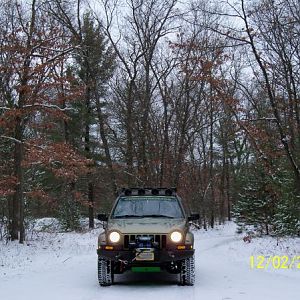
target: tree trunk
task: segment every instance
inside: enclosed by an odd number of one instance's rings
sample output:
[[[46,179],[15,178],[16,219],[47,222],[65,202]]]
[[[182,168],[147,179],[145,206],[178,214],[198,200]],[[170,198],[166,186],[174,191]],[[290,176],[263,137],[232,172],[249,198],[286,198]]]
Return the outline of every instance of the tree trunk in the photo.
[[[213,103],[212,96],[211,94],[210,103],[210,141],[209,139],[210,146],[210,155],[209,153],[210,159],[209,171],[210,183],[211,183],[210,187],[211,191],[210,208],[210,224],[212,229],[214,226],[215,216],[214,218],[215,210],[215,192],[214,187],[215,183],[214,178],[214,169],[213,171],[214,163],[214,157],[213,150],[214,152],[213,133],[213,127],[214,123],[213,116]]]
[[[96,95],[96,103],[98,118],[100,131],[100,135],[102,140],[105,153],[107,167],[108,167],[110,174],[110,179],[112,191],[116,194],[117,194],[117,186],[114,169],[113,168],[113,164],[111,155],[108,142],[106,135],[105,124],[103,114],[102,112],[100,100],[98,95]]]
[[[86,107],[85,122],[85,137],[84,135],[85,147],[86,157],[91,160],[90,141],[90,126],[91,108],[90,101],[91,95],[91,91],[89,86],[86,87],[85,103]],[[89,211],[88,209],[89,221],[89,228],[92,229],[94,228],[94,193],[93,195],[94,190],[93,183],[91,179],[92,175],[91,172],[88,172],[87,177],[87,181],[88,181],[87,185],[88,195]],[[88,73],[87,76],[88,78]]]
[[[230,178],[229,167],[228,156],[226,159],[226,187],[227,203],[227,213],[228,221],[231,221],[231,208],[230,191]]]
[[[15,143],[14,158],[14,176],[16,177],[17,181],[15,192],[12,199],[12,218],[11,223],[10,234],[11,240],[16,240],[19,238],[18,234],[20,231],[20,243],[24,243],[24,215],[23,184],[23,177],[22,166],[23,152],[22,147],[23,149],[22,140],[22,127],[21,123],[22,121],[20,117],[16,117],[15,137],[16,141]]]
[[[133,96],[134,82],[134,78],[130,80],[128,95],[128,97],[126,103],[126,109],[127,113],[126,118],[126,135],[127,139],[126,146],[126,157],[127,171],[131,175],[127,176],[127,183],[130,187],[134,182],[133,180],[134,176],[133,157],[134,146],[133,145],[133,115],[132,117],[133,111]]]
[[[92,229],[94,228],[94,186],[92,182],[89,182],[88,187],[88,193],[89,211],[89,228]]]

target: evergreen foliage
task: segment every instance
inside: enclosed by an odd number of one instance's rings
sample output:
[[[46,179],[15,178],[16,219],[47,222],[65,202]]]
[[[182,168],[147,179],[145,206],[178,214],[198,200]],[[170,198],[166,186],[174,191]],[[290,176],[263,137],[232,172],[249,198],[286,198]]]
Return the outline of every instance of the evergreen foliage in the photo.
[[[59,207],[59,211],[58,218],[59,219],[62,230],[69,231],[77,230],[80,229],[80,223],[81,213],[80,204],[71,197],[67,197],[66,199],[63,199]]]
[[[242,188],[237,201],[233,209],[233,213],[235,220],[238,225],[238,233],[252,229],[260,234],[285,235],[299,235],[299,200],[292,185],[294,181],[288,176],[288,172],[278,172],[277,176],[268,174],[262,167],[255,165],[243,175],[241,179]]]
[[[300,236],[300,197],[297,193],[297,187],[294,186],[294,182],[292,177],[287,173],[289,172],[284,172],[281,178],[281,183],[280,187],[281,191],[281,196],[278,202],[275,213],[274,218],[274,228],[276,235],[282,236],[289,235],[296,235]]]

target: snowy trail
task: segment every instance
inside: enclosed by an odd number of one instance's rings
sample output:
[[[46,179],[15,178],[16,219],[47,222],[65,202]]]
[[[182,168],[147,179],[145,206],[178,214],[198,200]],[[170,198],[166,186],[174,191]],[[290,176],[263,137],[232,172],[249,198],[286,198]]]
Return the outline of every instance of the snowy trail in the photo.
[[[241,255],[241,247],[246,247],[233,232],[220,232],[211,236],[199,233],[196,234],[196,282],[194,287],[182,287],[177,285],[176,276],[163,273],[157,274],[137,274],[127,273],[123,275],[116,276],[117,283],[110,287],[100,287],[97,282],[96,255],[91,243],[96,242],[93,235],[88,240],[88,247],[75,247],[70,253],[66,252],[60,257],[51,256],[48,251],[35,257],[32,263],[25,267],[17,267],[12,270],[6,267],[0,268],[0,300],[14,300],[20,298],[24,300],[35,300],[39,299],[48,300],[60,300],[129,299],[157,300],[164,299],[179,299],[240,300],[252,300],[256,299],[273,300],[295,300],[300,299],[300,270],[284,270],[279,271],[251,270],[249,266],[249,257],[248,253]]]

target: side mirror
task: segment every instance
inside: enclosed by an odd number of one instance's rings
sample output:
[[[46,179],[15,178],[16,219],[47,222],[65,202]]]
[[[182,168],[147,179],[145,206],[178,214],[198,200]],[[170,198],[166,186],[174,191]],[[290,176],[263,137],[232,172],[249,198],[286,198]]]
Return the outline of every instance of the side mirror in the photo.
[[[200,219],[200,217],[199,213],[193,213],[188,217],[188,221],[195,221]]]
[[[103,214],[98,214],[97,216],[98,220],[107,222],[108,221],[108,217],[107,214],[105,214],[101,213]]]

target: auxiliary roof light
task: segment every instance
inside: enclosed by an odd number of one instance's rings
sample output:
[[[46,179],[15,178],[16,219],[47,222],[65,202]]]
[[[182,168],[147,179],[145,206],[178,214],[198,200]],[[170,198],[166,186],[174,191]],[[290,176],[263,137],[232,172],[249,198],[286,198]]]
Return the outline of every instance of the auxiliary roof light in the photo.
[[[152,189],[152,195],[159,195],[159,190],[157,189]]]
[[[130,196],[132,193],[133,192],[129,189],[126,189],[124,192],[126,196]]]
[[[138,191],[138,195],[142,195],[140,196],[145,195],[145,189],[139,189]]]

